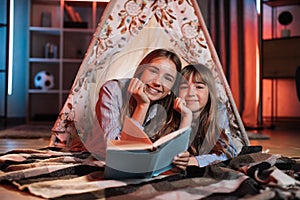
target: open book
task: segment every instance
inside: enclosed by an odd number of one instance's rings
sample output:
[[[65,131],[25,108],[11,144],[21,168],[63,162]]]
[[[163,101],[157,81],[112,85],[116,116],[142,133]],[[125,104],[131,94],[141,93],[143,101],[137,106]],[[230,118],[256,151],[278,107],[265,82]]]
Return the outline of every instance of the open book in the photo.
[[[112,140],[108,142],[106,153],[106,163],[104,175],[106,179],[138,178],[147,178],[158,175],[172,168],[172,161],[175,156],[187,150],[189,143],[190,132],[191,128],[187,127],[173,132],[160,138],[153,143],[151,141],[145,132],[140,129],[130,118],[126,117],[124,124],[122,135],[122,140]]]

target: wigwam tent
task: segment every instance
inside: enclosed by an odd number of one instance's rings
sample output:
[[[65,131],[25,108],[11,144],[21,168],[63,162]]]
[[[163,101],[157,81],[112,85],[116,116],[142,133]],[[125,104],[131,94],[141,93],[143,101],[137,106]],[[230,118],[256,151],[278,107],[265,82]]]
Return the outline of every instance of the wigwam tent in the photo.
[[[115,78],[123,78],[132,76],[140,60],[150,51],[157,48],[165,48],[172,49],[182,58],[183,66],[188,63],[203,63],[213,72],[217,85],[219,98],[226,106],[230,121],[231,133],[238,143],[242,145],[249,145],[249,141],[226,79],[201,13],[196,1],[191,0],[111,0],[106,9],[91,42],[78,72],[67,99],[52,129],[52,141],[51,145],[57,145],[62,142],[66,142],[65,146],[76,150],[76,143],[74,137],[79,136],[88,150],[97,152],[94,146],[101,146],[102,142],[100,138],[96,138],[99,133],[99,126],[95,116],[95,105],[98,99],[99,90],[102,84],[106,81]]]

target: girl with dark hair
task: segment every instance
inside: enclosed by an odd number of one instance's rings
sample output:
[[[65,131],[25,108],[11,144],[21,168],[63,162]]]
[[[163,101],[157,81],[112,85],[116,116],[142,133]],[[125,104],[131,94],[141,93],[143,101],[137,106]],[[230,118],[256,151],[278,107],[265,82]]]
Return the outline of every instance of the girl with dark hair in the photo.
[[[180,80],[181,61],[177,55],[169,50],[161,49],[156,49],[145,56],[139,65],[132,79],[111,80],[107,82],[101,87],[98,100],[96,106],[96,115],[105,141],[118,139],[122,141],[122,130],[124,121],[126,116],[130,117],[138,126],[146,132],[149,137],[154,141],[162,136],[170,133],[179,128],[174,123],[173,117],[174,113],[173,104],[175,97],[174,91]],[[185,152],[175,157],[173,164],[181,170],[185,170],[189,159],[189,152]],[[191,125],[192,117],[191,112],[187,109],[182,109],[182,115],[184,116],[180,122],[180,127],[186,127]]]

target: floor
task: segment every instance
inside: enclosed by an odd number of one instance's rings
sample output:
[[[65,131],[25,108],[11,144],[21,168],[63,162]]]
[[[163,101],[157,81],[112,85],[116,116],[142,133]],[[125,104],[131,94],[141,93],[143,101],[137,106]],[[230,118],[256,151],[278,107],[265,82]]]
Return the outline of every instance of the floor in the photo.
[[[284,156],[291,157],[299,157],[300,159],[300,127],[296,128],[291,128],[287,126],[288,127],[276,127],[272,129],[266,129],[257,131],[262,134],[266,135],[270,137],[270,139],[266,140],[250,140],[251,145],[261,145],[263,148],[263,150],[273,154],[280,154]]]
[[[48,145],[49,142],[50,141],[44,138],[38,139],[4,139],[0,138],[0,153],[4,153],[14,149],[21,148],[31,148],[36,149],[44,147]],[[0,130],[13,127],[19,125],[25,124],[26,123],[24,119],[20,118],[16,118],[8,120],[4,121],[3,119],[0,119]],[[42,124],[47,123],[49,124],[51,122],[43,122],[44,123]]]
[[[256,129],[248,130],[254,132],[258,134],[262,134],[266,135],[270,137],[270,139],[258,140],[250,140],[251,145],[259,145],[263,146],[263,150],[270,153],[275,154],[280,154],[284,156],[300,158],[300,120],[293,121],[284,121],[273,123],[266,126],[257,130]],[[0,153],[4,153],[10,150],[18,148],[41,148],[47,146],[49,141],[46,139],[0,139]],[[25,192],[16,191],[13,187],[7,186],[0,186],[0,193],[1,199],[20,199],[33,200],[40,199],[42,198],[32,196]],[[14,126],[24,123],[22,120],[14,120],[9,122],[4,126],[2,122],[0,125],[0,130]]]

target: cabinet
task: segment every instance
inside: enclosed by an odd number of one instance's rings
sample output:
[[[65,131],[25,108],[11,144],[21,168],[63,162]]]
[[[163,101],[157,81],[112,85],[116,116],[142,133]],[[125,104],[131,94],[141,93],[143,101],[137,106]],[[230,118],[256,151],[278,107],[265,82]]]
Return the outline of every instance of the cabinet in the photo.
[[[261,49],[262,69],[262,78],[263,82],[262,87],[263,114],[267,120],[269,119],[272,126],[280,120],[288,120],[296,118],[299,118],[300,114],[299,109],[294,109],[299,107],[299,103],[296,96],[295,79],[296,69],[300,64],[300,54],[298,50],[300,46],[299,10],[300,0],[265,0],[261,2],[263,7],[262,12],[263,25],[262,30],[262,45]],[[288,11],[292,16],[292,20],[285,16],[286,23],[280,23],[280,17],[282,13]],[[287,33],[287,29],[289,34],[282,34]]]
[[[298,15],[299,10],[300,0],[280,0],[266,1],[266,0],[261,2],[266,6],[268,12],[263,11],[266,15],[265,21],[266,25],[263,29],[264,29],[263,35],[262,48],[263,69],[262,73],[264,78],[269,78],[273,79],[278,78],[295,78],[296,67],[300,65],[300,53],[296,50],[300,48],[299,25],[298,19],[300,15]],[[284,12],[291,13],[291,21],[286,25],[279,23],[279,16]],[[287,31],[294,36],[285,36],[281,34],[285,33],[282,31]],[[281,18],[286,20],[289,18],[286,14],[285,16]]]
[[[266,40],[263,41],[263,77],[266,78],[294,78],[296,73],[296,69],[300,64],[300,51],[297,50],[300,49],[300,37],[291,37],[287,38],[281,38]]]
[[[4,120],[3,119],[4,124],[6,122],[7,114],[7,75],[8,77],[7,70],[7,42],[8,36],[7,38],[8,28],[7,12],[8,8],[7,1],[4,1],[0,6],[0,48],[0,98],[0,120],[2,124],[2,117]]]
[[[27,110],[27,121],[51,121],[55,120],[67,97],[81,63],[84,55],[87,50],[97,26],[107,4],[107,1],[97,1],[93,0],[89,1],[67,0],[30,0],[30,7],[29,45],[28,74],[28,87]],[[35,75],[43,70],[50,74],[50,87],[38,87],[40,82]],[[73,8],[73,13],[78,13],[82,21],[80,22],[72,22],[69,14],[66,8]],[[44,82],[49,76],[40,76]]]

